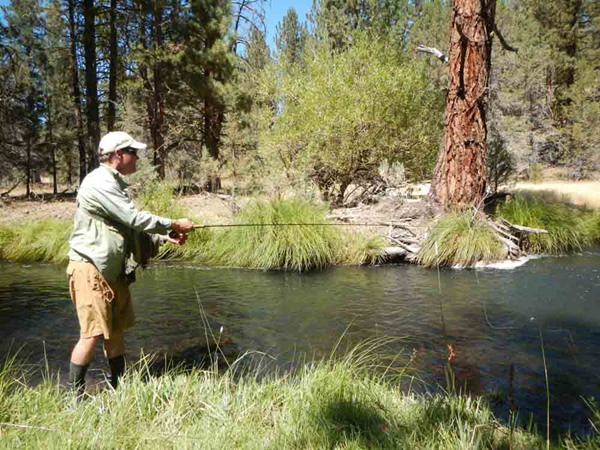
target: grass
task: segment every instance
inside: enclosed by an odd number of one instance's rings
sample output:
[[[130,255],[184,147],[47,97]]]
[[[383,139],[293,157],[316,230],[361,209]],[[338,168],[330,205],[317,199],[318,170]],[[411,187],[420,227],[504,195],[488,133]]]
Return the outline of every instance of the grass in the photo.
[[[310,224],[330,224],[326,218],[327,210],[325,206],[316,206],[304,199],[276,200],[266,202],[256,202],[243,209],[235,219],[235,224],[256,224],[257,226],[232,227],[217,235],[211,250],[212,259],[217,264],[241,267],[248,267],[264,269],[281,269],[301,272],[330,266],[341,252],[341,242],[338,236],[339,231],[328,225],[316,226]],[[277,226],[281,224],[308,224],[305,226]]]
[[[532,252],[556,254],[574,250],[580,250],[594,244],[600,237],[600,215],[596,212],[579,207],[559,203],[560,199],[553,196],[539,194],[533,195],[518,194],[497,208],[496,214],[515,224],[548,230],[548,234],[530,235],[529,240],[529,248]]]
[[[419,395],[401,390],[397,378],[372,369],[379,363],[368,351],[374,346],[366,346],[340,358],[303,365],[294,372],[265,375],[254,369],[236,371],[237,362],[223,372],[215,369],[183,372],[172,370],[159,376],[151,376],[144,364],[128,371],[116,391],[104,390],[77,403],[51,376],[35,388],[25,384],[10,360],[0,372],[0,444],[1,448],[155,448],[168,449],[190,448],[343,449],[384,448],[397,449],[511,448],[520,449],[541,448],[544,438],[521,429],[508,429],[497,421],[483,400],[455,394]]]
[[[336,256],[335,263],[341,265],[374,264],[381,262],[380,249],[389,245],[381,236],[373,233],[369,230],[349,230],[342,227],[338,231],[338,239],[342,241],[338,248],[338,252]]]
[[[217,229],[198,229],[191,233],[185,246],[179,247],[168,245],[162,247],[159,259],[178,259],[203,264],[237,267],[299,271],[321,269],[334,264],[357,264],[377,262],[376,249],[384,245],[381,239],[362,233],[351,233],[341,227],[308,225],[331,223],[326,219],[327,209],[324,205],[319,206],[301,199],[256,202],[243,209],[234,220],[236,224],[257,224],[257,227],[237,227]],[[65,262],[68,254],[68,241],[72,228],[70,221],[48,220],[31,221],[24,226],[0,225],[0,258],[18,261],[40,261]],[[167,185],[159,184],[152,190],[143,192],[138,201],[140,206],[156,214],[171,217],[184,217],[188,215]],[[306,226],[269,226],[284,223],[307,224]]]
[[[545,193],[552,193],[556,195],[561,196],[566,199],[569,203],[590,208],[600,208],[600,182],[596,181],[580,181],[576,182],[562,181],[546,181],[538,183],[533,183],[521,182],[517,183],[514,189],[518,192],[522,192],[526,194],[531,191]]]
[[[431,228],[416,257],[418,263],[429,267],[444,266],[453,266],[468,267],[480,261],[489,262],[504,259],[505,253],[502,245],[491,228],[483,221],[476,217],[469,210],[449,213],[439,218]]]
[[[21,223],[19,227],[4,225],[0,225],[0,258],[17,261],[37,261],[60,262],[66,261],[69,248],[68,239],[72,230],[72,224],[68,221],[53,219],[44,219],[36,221]]]

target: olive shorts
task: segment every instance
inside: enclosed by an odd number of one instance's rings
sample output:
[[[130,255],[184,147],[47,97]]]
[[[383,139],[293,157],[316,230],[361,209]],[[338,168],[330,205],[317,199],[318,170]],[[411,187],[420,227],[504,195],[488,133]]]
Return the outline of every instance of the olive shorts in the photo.
[[[115,335],[120,335],[134,324],[135,320],[132,301],[127,282],[124,277],[120,277],[115,283],[109,283],[91,262],[71,261],[67,268],[70,296],[76,308],[80,326],[80,337],[87,338],[103,335],[106,340]]]

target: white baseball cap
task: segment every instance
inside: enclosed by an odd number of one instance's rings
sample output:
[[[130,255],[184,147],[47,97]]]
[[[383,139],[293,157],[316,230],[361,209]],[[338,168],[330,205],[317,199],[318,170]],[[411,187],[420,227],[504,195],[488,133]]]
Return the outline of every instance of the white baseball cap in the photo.
[[[147,148],[147,145],[132,138],[128,133],[120,131],[113,131],[115,132],[110,132],[103,136],[99,144],[99,155],[108,154],[120,149],[131,148],[141,150]]]

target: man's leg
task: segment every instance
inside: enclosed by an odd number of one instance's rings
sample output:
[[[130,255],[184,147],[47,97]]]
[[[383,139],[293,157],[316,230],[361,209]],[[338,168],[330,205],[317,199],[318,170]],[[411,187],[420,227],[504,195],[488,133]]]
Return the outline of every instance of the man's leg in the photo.
[[[122,334],[113,334],[110,339],[105,339],[103,343],[104,353],[109,363],[111,371],[111,378],[110,383],[112,387],[116,389],[118,385],[118,380],[123,373],[125,368],[125,346]]]
[[[90,363],[94,358],[96,345],[100,336],[94,336],[87,338],[81,337],[75,346],[71,355],[69,375],[69,384],[71,388],[77,391],[77,394],[81,396],[85,390],[85,378],[88,367]]]

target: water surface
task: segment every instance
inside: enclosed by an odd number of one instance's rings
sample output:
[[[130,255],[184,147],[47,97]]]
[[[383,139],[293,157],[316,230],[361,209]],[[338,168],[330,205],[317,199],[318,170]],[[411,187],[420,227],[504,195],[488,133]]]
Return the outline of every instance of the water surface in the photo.
[[[241,353],[253,350],[270,354],[276,365],[285,368],[304,360],[328,357],[342,334],[346,345],[377,336],[393,336],[402,338],[384,351],[413,357],[411,365],[430,386],[444,385],[450,343],[455,354],[450,364],[458,386],[488,398],[497,414],[505,419],[515,407],[523,420],[531,414],[542,429],[545,422],[546,392],[540,341],[543,337],[550,381],[552,425],[553,432],[571,430],[582,435],[587,433],[589,412],[584,399],[600,395],[600,254],[587,253],[574,256],[536,259],[513,270],[432,270],[410,265],[367,267],[333,268],[320,273],[296,274],[230,269],[209,269],[179,264],[155,264],[142,275],[132,289],[136,305],[137,324],[127,335],[128,357],[137,358],[142,348],[145,352],[178,353],[205,341],[206,320],[216,335],[223,326],[223,334]],[[67,371],[70,349],[79,335],[75,313],[68,296],[64,265],[0,263],[0,359],[20,348],[20,356],[35,364],[48,364],[51,370]],[[99,377],[106,363],[98,356],[91,376]]]

